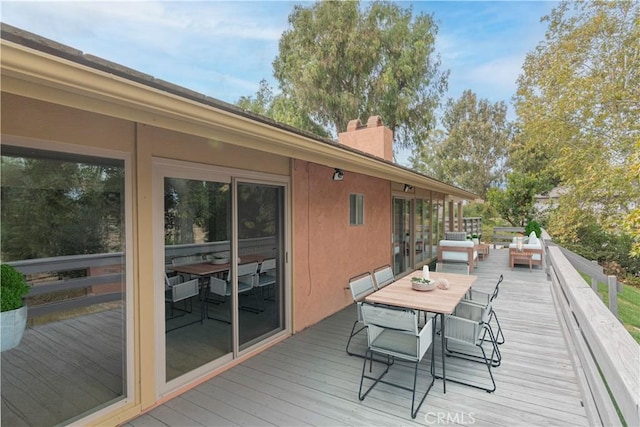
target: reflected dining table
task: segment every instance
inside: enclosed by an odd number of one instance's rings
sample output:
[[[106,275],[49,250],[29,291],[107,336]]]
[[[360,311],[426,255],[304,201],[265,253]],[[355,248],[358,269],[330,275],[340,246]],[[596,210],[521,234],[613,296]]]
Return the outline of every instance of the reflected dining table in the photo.
[[[208,262],[204,262],[172,266],[170,270],[180,273],[194,275],[201,277],[215,275],[229,271],[230,267],[230,263],[224,263],[216,264],[210,261]],[[245,255],[240,258],[240,264],[246,264],[254,262],[262,263],[265,259],[265,257],[260,255]]]
[[[417,291],[412,288],[411,277],[422,277],[422,269],[403,277],[366,297],[365,302],[383,304],[433,313],[440,316],[441,325],[442,377],[444,394],[446,392],[445,347],[445,327],[444,316],[452,313],[458,304],[471,287],[477,278],[477,276],[448,273],[430,272],[429,277],[431,281],[446,278],[449,282],[449,289],[436,288],[430,291]]]

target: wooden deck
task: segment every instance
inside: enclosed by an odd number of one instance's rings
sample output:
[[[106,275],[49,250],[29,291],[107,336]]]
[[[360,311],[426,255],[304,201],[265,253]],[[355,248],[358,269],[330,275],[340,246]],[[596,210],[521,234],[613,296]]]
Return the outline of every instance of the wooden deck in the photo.
[[[503,359],[502,365],[493,371],[498,390],[491,394],[466,386],[447,382],[447,393],[443,394],[442,381],[437,380],[415,420],[410,417],[410,392],[378,384],[362,403],[358,399],[358,388],[363,359],[348,356],[344,349],[356,313],[353,306],[341,311],[245,362],[127,423],[127,427],[157,426],[296,425],[336,426],[341,425],[423,425],[445,424],[506,426],[523,425],[589,425],[570,355],[563,336],[545,272],[537,266],[531,273],[528,266],[517,266],[512,272],[508,266],[508,250],[491,250],[490,256],[473,272],[479,277],[475,289],[491,290],[499,275],[505,274],[500,295],[495,304],[506,339],[501,348]],[[447,357],[447,375],[486,382],[482,365]],[[422,364],[423,384],[428,380],[429,358],[425,357]],[[410,378],[410,370],[397,369],[393,374]],[[365,344],[364,337],[361,333],[357,345],[364,352]],[[436,355],[441,354],[437,344]]]

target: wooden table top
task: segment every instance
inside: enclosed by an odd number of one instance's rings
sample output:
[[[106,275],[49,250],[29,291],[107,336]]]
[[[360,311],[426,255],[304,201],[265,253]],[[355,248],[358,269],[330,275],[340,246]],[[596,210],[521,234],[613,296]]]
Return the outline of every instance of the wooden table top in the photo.
[[[205,276],[212,275],[227,271],[230,269],[230,263],[218,264],[214,264],[211,262],[204,262],[200,263],[173,266],[170,269],[176,272],[201,276]],[[255,255],[247,255],[240,258],[240,264],[247,264],[252,262],[256,262],[260,263],[265,260],[265,256]]]
[[[386,304],[395,306],[415,309],[434,313],[451,314],[465,294],[470,288],[477,278],[476,276],[447,273],[430,272],[430,279],[433,280],[441,278],[445,278],[449,280],[450,287],[446,290],[436,288],[430,291],[417,291],[412,289],[411,280],[412,277],[422,277],[422,270],[414,272],[371,294],[365,298],[366,302]]]

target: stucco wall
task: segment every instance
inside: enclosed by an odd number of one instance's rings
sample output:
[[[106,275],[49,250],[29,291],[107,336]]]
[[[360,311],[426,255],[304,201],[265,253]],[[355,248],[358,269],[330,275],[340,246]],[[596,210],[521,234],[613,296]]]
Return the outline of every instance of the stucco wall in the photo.
[[[294,330],[300,331],[352,303],[351,293],[348,289],[348,278],[390,263],[391,215],[391,187],[388,181],[345,171],[343,181],[332,181],[333,168],[302,161],[295,161],[293,175],[293,192],[294,230],[293,235],[294,257],[293,273],[294,301]],[[364,226],[349,226],[349,197],[351,193],[364,194]]]

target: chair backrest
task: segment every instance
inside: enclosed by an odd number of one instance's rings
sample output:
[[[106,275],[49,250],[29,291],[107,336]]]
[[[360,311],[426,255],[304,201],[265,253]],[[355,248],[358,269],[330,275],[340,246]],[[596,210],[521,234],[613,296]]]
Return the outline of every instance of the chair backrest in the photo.
[[[177,302],[190,297],[197,296],[199,293],[199,279],[193,279],[188,281],[181,283],[172,286],[172,298],[173,302]]]
[[[165,289],[168,290],[170,289],[177,284],[181,283],[182,279],[182,277],[178,275],[169,277],[165,272]]]
[[[503,280],[503,275],[501,274],[496,284],[492,295],[491,296],[490,301],[492,301],[498,296],[499,292],[499,286],[500,284]]]
[[[377,289],[381,289],[391,283],[393,283],[395,279],[394,276],[393,271],[390,265],[385,265],[387,266],[380,267],[374,271],[374,277]]]
[[[202,256],[198,255],[192,255],[190,256],[186,256],[173,258],[172,261],[172,265],[176,266],[179,265],[183,265],[199,263],[203,261],[203,260]]]
[[[237,267],[237,271],[238,277],[247,276],[255,274],[257,274],[258,268],[258,263],[256,262],[250,262],[252,263],[240,264]]]
[[[436,272],[444,272],[462,274],[469,275],[469,264],[461,262],[457,263],[452,262],[450,263],[446,263],[438,262],[436,265]]]
[[[272,270],[275,270],[276,266],[276,262],[275,258],[271,258],[269,259],[265,259],[260,265],[260,269],[259,273],[261,274],[266,273]]]
[[[224,296],[230,296],[230,287],[225,280],[213,276],[209,278],[209,288],[211,292],[217,295]]]
[[[354,277],[349,280],[349,287],[351,291],[354,302],[361,302],[367,296],[375,291],[375,287],[371,273],[364,273]]]
[[[364,323],[369,326],[373,326],[381,328],[407,332],[416,335],[418,334],[418,327],[419,313],[417,310],[364,303],[361,306]]]

